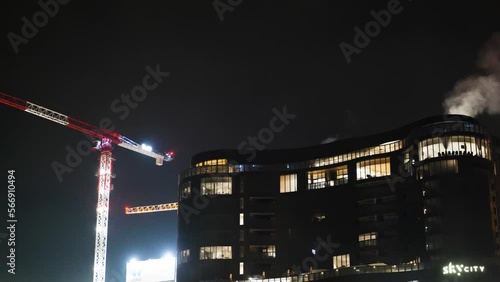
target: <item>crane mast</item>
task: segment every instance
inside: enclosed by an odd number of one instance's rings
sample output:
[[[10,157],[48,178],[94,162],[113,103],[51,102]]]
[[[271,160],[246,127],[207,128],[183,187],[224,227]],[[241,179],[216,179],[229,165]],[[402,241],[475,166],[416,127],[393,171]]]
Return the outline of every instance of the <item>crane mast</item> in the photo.
[[[117,133],[104,129],[99,128],[33,103],[0,92],[0,102],[23,111],[27,112],[46,119],[87,134],[99,140],[97,147],[100,151],[98,178],[98,198],[96,210],[96,230],[93,277],[93,282],[105,282],[108,225],[109,209],[109,202],[112,179],[112,144],[116,144],[119,146],[156,159],[156,164],[160,166],[165,161],[169,161],[173,160],[173,152],[162,154],[154,152],[151,147],[147,146],[141,145]]]
[[[109,201],[112,177],[112,151],[111,142],[109,139],[103,138],[101,145],[101,152],[99,160],[98,183],[98,197],[96,213],[96,233],[94,259],[94,275],[93,282],[101,281],[104,282],[105,280],[106,263],[107,241],[108,225],[109,205]]]

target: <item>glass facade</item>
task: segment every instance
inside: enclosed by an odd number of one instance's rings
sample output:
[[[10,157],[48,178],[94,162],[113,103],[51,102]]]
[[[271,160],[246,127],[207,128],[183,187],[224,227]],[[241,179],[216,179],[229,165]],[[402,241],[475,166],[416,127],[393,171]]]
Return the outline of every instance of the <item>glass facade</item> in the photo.
[[[462,155],[475,156],[491,160],[490,143],[488,139],[479,137],[460,135],[454,135],[450,136],[445,136],[426,139],[419,143],[419,152],[420,160],[425,160],[429,158],[434,158],[448,156],[455,156]]]
[[[356,163],[357,173],[357,180],[369,179],[371,178],[378,177],[387,176],[391,175],[390,158],[386,157],[387,158],[380,158],[367,160]]]
[[[188,181],[184,183],[183,182],[180,186],[181,192],[181,197],[184,198],[189,198],[191,195],[191,183],[192,182]]]
[[[417,178],[420,179],[437,175],[439,175],[447,173],[458,173],[458,161],[455,159],[447,159],[449,160],[444,160],[436,161],[422,165],[417,168]]]
[[[231,194],[232,192],[232,181],[231,177],[211,177],[207,178],[203,178],[201,181],[201,194],[204,195],[218,195]]]
[[[308,173],[308,190],[337,186],[348,183],[348,171],[347,166],[340,166],[342,167],[337,167],[329,169],[318,170],[310,171]]]
[[[343,267],[350,267],[350,254],[344,254],[342,255],[338,255],[333,257],[333,269],[337,269]]]
[[[204,247],[200,247],[200,260],[206,260],[225,259],[232,259],[232,247],[230,246],[202,246]]]
[[[316,168],[329,166],[361,158],[394,152],[403,148],[403,140],[398,140],[396,141],[387,142],[377,146],[371,147],[329,157],[319,158],[307,161],[282,164],[263,165],[247,164],[236,164],[232,165],[225,159],[213,160],[195,163],[195,167],[186,170],[181,173],[181,177],[184,178],[196,175],[205,174],[228,173],[236,173],[252,171],[266,171],[279,170],[283,171],[310,168]]]
[[[359,234],[358,236],[359,246],[361,247],[372,246],[376,246],[377,242],[377,232],[370,232],[368,233]]]

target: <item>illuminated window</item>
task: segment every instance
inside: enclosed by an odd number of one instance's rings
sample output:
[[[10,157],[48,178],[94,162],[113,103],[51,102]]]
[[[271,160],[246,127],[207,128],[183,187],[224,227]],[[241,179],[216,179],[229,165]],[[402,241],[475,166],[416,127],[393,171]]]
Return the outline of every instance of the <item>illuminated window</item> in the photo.
[[[244,274],[244,262],[240,262],[239,265],[239,274],[242,275]]]
[[[239,220],[239,225],[244,225],[244,213],[240,213]]]
[[[244,258],[244,246],[240,246],[240,250],[239,255],[240,258]]]
[[[275,245],[268,245],[270,246],[265,246],[262,250],[263,257],[266,258],[275,258],[276,256],[276,249]]]
[[[419,143],[419,154],[420,160],[424,160],[428,158],[432,158],[448,156],[475,156],[485,158],[491,161],[490,143],[488,139],[472,136],[454,135],[452,136],[444,136],[431,138],[424,140]]]
[[[232,259],[232,247],[230,246],[203,246],[205,247],[200,247],[200,260],[225,259]]]
[[[334,168],[322,170],[308,171],[308,189],[319,189],[327,187],[331,187],[340,185],[348,183],[348,172],[346,164],[345,166],[342,166]]]
[[[179,263],[187,263],[189,261],[190,255],[190,251],[191,250],[188,249],[180,251],[179,256]]]
[[[326,171],[324,170],[315,170],[317,171],[312,171],[308,172],[308,189],[316,189],[325,188],[326,186]]]
[[[382,158],[374,159],[363,161],[357,163],[357,180],[368,179],[378,177],[387,176],[391,174],[390,163],[390,157],[385,157],[387,158]]]
[[[250,245],[249,247],[249,251],[253,253],[259,253],[261,254],[263,258],[275,258],[276,256],[276,249],[275,245]]]
[[[288,175],[281,175],[280,178],[280,193],[295,192],[297,191],[297,174],[290,174]]]
[[[377,242],[377,233],[375,232],[371,232],[367,233],[359,234],[358,238],[360,247],[371,246],[376,246]]]
[[[350,254],[345,254],[341,255],[338,255],[333,257],[333,269],[335,269],[343,267],[350,267]]]
[[[181,184],[181,197],[184,198],[189,198],[191,194],[191,182],[189,181],[186,182]]]
[[[207,178],[203,178],[201,181],[201,194],[204,195],[218,195],[231,194],[232,192],[232,181],[231,177],[211,177]]]

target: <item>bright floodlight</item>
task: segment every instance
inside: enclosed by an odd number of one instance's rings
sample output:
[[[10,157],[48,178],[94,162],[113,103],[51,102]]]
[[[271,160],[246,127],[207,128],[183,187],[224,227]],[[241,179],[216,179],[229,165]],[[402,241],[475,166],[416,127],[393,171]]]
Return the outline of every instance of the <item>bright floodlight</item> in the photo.
[[[168,258],[164,257],[159,259],[151,259],[127,263],[126,278],[126,282],[174,282],[175,278],[176,266],[175,257],[171,256]]]
[[[129,261],[129,263],[137,262],[137,259],[135,258],[131,258]]]
[[[144,144],[142,144],[141,147],[142,149],[150,152],[152,151],[152,147],[148,145]]]

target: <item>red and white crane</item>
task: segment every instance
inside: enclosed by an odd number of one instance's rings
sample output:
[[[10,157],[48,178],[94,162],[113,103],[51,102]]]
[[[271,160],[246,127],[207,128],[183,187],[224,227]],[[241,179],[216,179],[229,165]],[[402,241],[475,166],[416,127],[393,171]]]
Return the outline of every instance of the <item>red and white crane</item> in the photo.
[[[163,153],[154,152],[150,146],[141,145],[115,132],[100,128],[94,126],[38,105],[0,92],[0,102],[18,109],[52,121],[84,133],[89,135],[98,141],[96,149],[100,150],[98,177],[98,197],[96,213],[96,232],[93,282],[105,282],[107,242],[109,205],[109,199],[111,187],[112,175],[112,144],[128,149],[155,159],[157,165],[161,166],[165,162],[173,160],[173,152]]]

